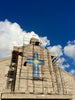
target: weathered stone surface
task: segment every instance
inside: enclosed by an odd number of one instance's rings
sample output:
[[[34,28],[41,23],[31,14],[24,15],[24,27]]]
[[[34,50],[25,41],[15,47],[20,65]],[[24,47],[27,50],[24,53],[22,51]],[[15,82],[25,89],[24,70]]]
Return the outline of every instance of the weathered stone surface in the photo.
[[[16,99],[23,98],[48,98],[55,99],[55,98],[59,99],[63,99],[63,98],[67,99],[71,100],[70,99],[74,100],[75,98],[75,77],[70,74],[62,69],[61,70],[60,66],[54,65],[52,63],[52,57],[54,57],[54,53],[49,52],[45,49],[39,45],[35,45],[35,42],[39,42],[35,39],[34,38],[31,42],[31,44],[27,45],[22,46],[24,47],[14,47],[14,50],[18,51],[23,53],[23,55],[19,55],[18,58],[17,69],[16,73],[15,90],[14,92],[9,89],[7,89],[7,74],[10,68],[9,67],[9,66],[11,62],[11,57],[0,60],[0,94],[3,94],[0,97],[1,98],[18,98]],[[25,67],[24,64],[27,60],[28,58],[33,59],[33,57],[34,53],[38,53],[38,57],[40,60],[44,60],[44,65],[39,65],[39,79],[35,80],[33,77],[33,64],[28,63],[27,62]],[[33,40],[34,40],[34,44],[33,41]]]

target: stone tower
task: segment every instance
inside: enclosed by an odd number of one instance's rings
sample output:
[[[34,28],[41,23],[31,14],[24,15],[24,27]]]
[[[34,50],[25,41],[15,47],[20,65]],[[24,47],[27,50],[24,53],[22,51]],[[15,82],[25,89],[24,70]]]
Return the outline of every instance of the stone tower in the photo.
[[[0,60],[0,95],[1,100],[15,99],[19,100],[18,99],[42,99],[59,100],[75,100],[75,77],[70,74],[62,69],[54,63],[57,61],[57,57],[55,57],[54,53],[52,53],[48,51],[42,47],[41,46],[39,40],[35,38],[33,38],[30,40],[30,44],[22,46],[23,47],[14,47],[12,54],[12,57],[10,57]]]

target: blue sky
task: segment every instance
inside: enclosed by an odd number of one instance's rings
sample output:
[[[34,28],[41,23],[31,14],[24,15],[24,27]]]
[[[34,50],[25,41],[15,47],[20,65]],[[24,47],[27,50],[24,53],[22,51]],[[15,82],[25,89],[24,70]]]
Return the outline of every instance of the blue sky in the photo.
[[[53,46],[57,46],[60,49],[63,54],[60,55],[60,59],[61,58],[63,57],[66,61],[63,62],[63,64],[69,64],[70,66],[65,68],[66,71],[71,72],[71,70],[75,71],[75,61],[74,57],[75,53],[74,54],[75,46],[75,13],[75,0],[1,0],[0,3],[0,23],[5,21],[6,18],[10,23],[16,23],[20,26],[23,31],[29,32],[33,31],[39,36],[44,37],[46,36],[49,41],[50,39],[50,46],[52,46],[49,49],[53,50],[57,47],[53,48],[52,48]],[[69,55],[69,51],[71,53],[71,51],[74,53]],[[72,49],[67,51],[66,50],[70,48]],[[75,75],[75,72],[73,72],[73,75]],[[0,35],[2,34],[4,33],[0,33]],[[2,48],[0,51],[2,52]],[[61,47],[58,46],[59,44]],[[68,55],[67,53],[68,51]]]

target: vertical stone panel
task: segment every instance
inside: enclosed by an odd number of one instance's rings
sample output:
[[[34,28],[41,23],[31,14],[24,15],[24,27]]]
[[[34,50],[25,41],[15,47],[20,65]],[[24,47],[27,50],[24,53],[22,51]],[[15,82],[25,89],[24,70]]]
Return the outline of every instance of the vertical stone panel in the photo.
[[[15,91],[18,91],[19,89],[19,77],[20,73],[21,61],[22,57],[20,56],[18,56],[18,63],[17,67],[16,80],[15,87]]]
[[[52,62],[51,58],[51,54],[49,53],[48,53],[49,58],[48,58],[50,62],[50,70],[52,83],[53,91],[53,93],[57,94],[58,93],[56,80],[55,76],[55,72],[54,71]]]

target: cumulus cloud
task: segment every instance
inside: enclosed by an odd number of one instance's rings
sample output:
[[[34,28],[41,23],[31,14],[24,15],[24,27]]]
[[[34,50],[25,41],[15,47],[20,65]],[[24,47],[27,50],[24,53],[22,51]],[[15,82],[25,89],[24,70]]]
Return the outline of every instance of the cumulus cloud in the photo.
[[[59,59],[56,64],[62,68],[64,69],[70,67],[70,65],[68,64],[64,64],[64,62],[66,62],[65,58],[60,56],[63,56],[63,50],[61,45],[57,45],[55,46],[51,46],[47,48],[49,51],[54,53],[56,57],[57,55],[59,58]]]
[[[68,64],[63,65],[63,63],[60,67],[63,69],[68,68],[71,66]]]
[[[41,37],[33,31],[31,32],[27,32],[22,29],[19,24],[15,22],[16,23],[11,23],[10,21],[6,20],[4,21],[0,21],[0,45],[1,43],[0,48],[0,59],[3,58],[10,56],[11,56],[11,51],[13,50],[13,46],[22,46],[23,44],[23,40],[24,42],[24,44],[29,44],[31,38],[34,37],[39,39],[39,40],[42,44],[41,45],[45,48],[46,47],[47,47],[48,50],[51,52],[54,52],[55,54],[55,56],[59,56],[60,57],[59,60],[61,64],[61,67],[64,68],[66,67],[67,69],[69,66],[69,64],[63,65],[64,61],[65,63],[65,58],[61,58],[61,56],[63,56],[62,46],[61,45],[51,46],[48,45],[50,45],[50,39],[49,41],[45,35],[45,37]],[[68,44],[69,46],[71,42],[69,42]],[[48,46],[50,47],[48,47],[47,46]]]
[[[75,40],[71,41],[68,41],[67,44],[75,44]]]
[[[69,73],[73,75],[75,75],[75,70],[73,69],[71,69]]]
[[[33,32],[27,32],[23,30],[20,26],[20,25],[15,22],[16,23],[11,23],[10,21],[6,20],[4,21],[0,21],[0,45],[1,43],[0,48],[0,59],[6,57],[10,56],[11,54],[12,49],[13,51],[13,46],[22,46],[23,45],[23,41],[24,39],[24,44],[29,44],[31,38],[34,37],[39,39],[40,41],[41,39],[43,44],[41,45],[44,47],[50,44],[50,41],[46,38],[48,37],[39,37],[36,33],[32,31]]]
[[[62,50],[62,46],[61,45],[57,45],[55,46],[51,46],[47,48],[49,51],[55,53],[55,56],[62,56],[63,54]]]
[[[68,63],[66,64],[63,63],[67,61],[66,60],[64,57],[60,57],[58,61],[57,60],[57,64],[63,69],[71,67],[70,66]]]
[[[64,54],[69,57],[73,59],[74,61],[75,59],[75,40],[73,41],[68,41],[68,45],[64,47]]]
[[[59,58],[59,62],[62,64],[64,64],[62,63],[66,61],[65,58],[61,57],[63,58]]]
[[[50,40],[47,39],[47,37],[40,37],[40,42],[42,43],[41,46],[45,47],[50,45]]]

